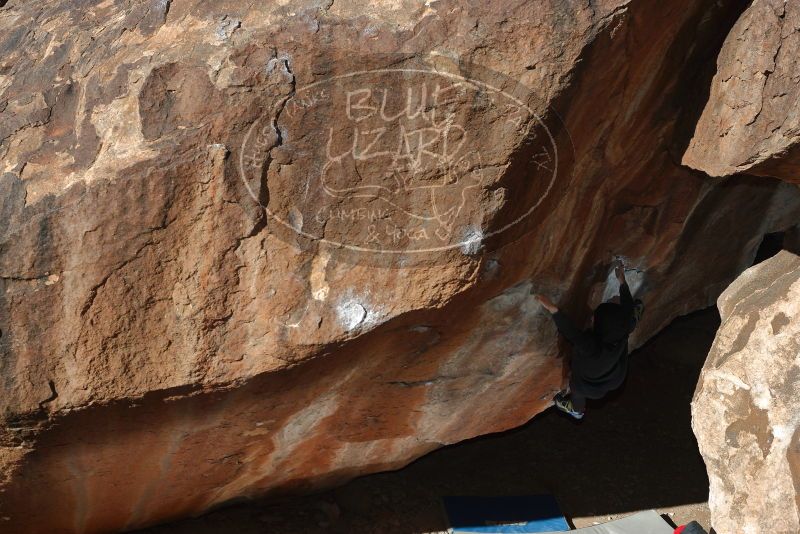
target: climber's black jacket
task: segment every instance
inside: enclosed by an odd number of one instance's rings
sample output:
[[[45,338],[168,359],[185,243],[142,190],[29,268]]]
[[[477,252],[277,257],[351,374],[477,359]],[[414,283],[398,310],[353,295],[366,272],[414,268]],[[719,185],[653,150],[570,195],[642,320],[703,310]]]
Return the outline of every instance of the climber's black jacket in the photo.
[[[620,303],[603,303],[594,311],[594,323],[592,329],[583,331],[577,328],[568,316],[559,311],[553,314],[553,318],[559,331],[573,346],[571,387],[591,398],[598,398],[621,385],[627,373],[628,361],[628,337],[635,327],[634,302],[627,283],[620,286]]]

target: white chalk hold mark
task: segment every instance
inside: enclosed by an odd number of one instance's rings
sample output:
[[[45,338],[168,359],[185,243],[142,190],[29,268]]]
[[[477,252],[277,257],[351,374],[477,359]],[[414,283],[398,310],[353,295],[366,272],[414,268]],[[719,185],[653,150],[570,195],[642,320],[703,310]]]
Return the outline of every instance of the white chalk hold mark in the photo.
[[[638,292],[643,286],[645,279],[645,270],[637,267],[630,267],[633,263],[630,259],[619,256],[616,258],[622,260],[625,266],[625,276],[627,283],[632,295],[636,296]],[[615,274],[615,266],[612,265],[607,276],[606,282],[602,299],[603,302],[607,302],[619,294],[620,285]]]
[[[464,254],[469,255],[474,255],[480,252],[483,246],[483,242],[484,234],[480,228],[471,228],[467,230],[461,244],[461,249]]]
[[[337,317],[341,324],[348,330],[352,330],[364,323],[367,317],[368,313],[367,309],[358,301],[352,299],[348,299],[340,303],[336,308]]]

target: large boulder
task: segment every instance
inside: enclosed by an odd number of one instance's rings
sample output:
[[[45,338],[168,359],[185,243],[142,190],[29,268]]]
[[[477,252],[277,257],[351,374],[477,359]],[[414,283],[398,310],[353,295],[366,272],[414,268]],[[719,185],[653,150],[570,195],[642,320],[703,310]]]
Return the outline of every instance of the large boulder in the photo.
[[[0,10],[0,521],[8,532],[101,532],[143,526],[267,492],[310,490],[376,470],[396,468],[444,444],[517,426],[543,410],[562,380],[563,362],[552,322],[530,298],[530,290],[548,292],[580,322],[613,286],[608,281],[612,257],[623,256],[649,308],[633,342],[640,344],[677,315],[708,305],[751,262],[762,236],[794,224],[800,211],[800,194],[795,186],[745,176],[720,183],[679,165],[673,149],[684,141],[685,99],[706,83],[692,74],[705,71],[740,11],[740,2],[612,0],[582,4],[552,0],[544,2],[305,0],[254,3],[190,0],[10,0]]]
[[[722,323],[702,372],[692,404],[693,428],[709,473],[711,521],[718,533],[800,533],[800,380],[800,257],[783,250],[776,256],[746,271],[721,295],[718,302]]]
[[[800,397],[800,358],[798,304],[800,258],[784,251],[776,257],[745,272],[722,295],[718,302],[723,322],[699,382],[693,403],[693,427],[709,472],[712,523],[719,533],[792,533],[800,531],[800,416],[797,408]],[[733,27],[720,52],[710,93],[683,158],[683,163],[714,176],[728,176],[744,172],[800,183],[800,91],[798,61],[800,46],[800,3],[777,0],[753,1]],[[800,253],[800,227],[796,225],[785,232],[784,247]]]
[[[683,163],[714,176],[725,176],[742,172],[776,177],[800,183],[800,30],[800,3],[782,0],[755,0],[742,15],[729,34],[720,53],[708,101],[696,126],[695,134],[683,158]]]

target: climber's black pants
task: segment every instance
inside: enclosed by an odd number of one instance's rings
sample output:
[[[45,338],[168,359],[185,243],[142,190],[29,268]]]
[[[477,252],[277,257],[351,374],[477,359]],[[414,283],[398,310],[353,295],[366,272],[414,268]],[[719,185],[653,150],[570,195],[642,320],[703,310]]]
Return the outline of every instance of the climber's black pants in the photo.
[[[575,376],[571,377],[569,385],[570,387],[570,393],[569,397],[575,410],[579,412],[585,412],[587,399],[601,399],[608,393],[617,389],[622,385],[626,377],[627,364],[619,367],[607,380],[602,383],[587,383]],[[622,357],[627,361],[627,351]]]

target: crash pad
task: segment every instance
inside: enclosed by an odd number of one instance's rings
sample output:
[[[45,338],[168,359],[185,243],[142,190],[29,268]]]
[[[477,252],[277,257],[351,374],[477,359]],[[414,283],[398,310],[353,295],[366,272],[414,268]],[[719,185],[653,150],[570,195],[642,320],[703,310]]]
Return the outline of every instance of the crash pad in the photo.
[[[586,527],[571,531],[571,534],[673,534],[674,530],[655,510],[641,512],[616,520],[589,527]],[[543,534],[553,534],[563,531],[558,530],[554,530]]]
[[[533,495],[531,496],[458,496],[442,498],[450,525],[450,532],[461,534],[510,533],[568,532],[570,528],[555,499],[552,495]]]

